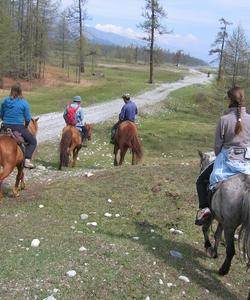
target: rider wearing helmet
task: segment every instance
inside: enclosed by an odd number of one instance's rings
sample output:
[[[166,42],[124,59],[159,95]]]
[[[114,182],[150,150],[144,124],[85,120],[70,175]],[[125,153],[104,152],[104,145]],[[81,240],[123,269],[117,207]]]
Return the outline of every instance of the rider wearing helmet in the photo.
[[[119,115],[119,119],[117,123],[112,127],[111,132],[111,139],[110,143],[115,144],[115,137],[116,131],[118,127],[121,123],[125,121],[129,121],[133,122],[135,121],[135,117],[138,113],[138,110],[136,104],[132,101],[130,99],[130,94],[126,93],[122,95],[122,99],[123,99],[125,104],[123,106]]]
[[[83,122],[84,118],[84,114],[83,109],[81,106],[81,102],[82,100],[81,96],[75,96],[72,102],[67,105],[64,111],[63,116],[65,121],[67,125],[71,125],[76,127],[80,132],[82,137],[82,146],[86,147],[87,145],[87,131],[85,127]]]

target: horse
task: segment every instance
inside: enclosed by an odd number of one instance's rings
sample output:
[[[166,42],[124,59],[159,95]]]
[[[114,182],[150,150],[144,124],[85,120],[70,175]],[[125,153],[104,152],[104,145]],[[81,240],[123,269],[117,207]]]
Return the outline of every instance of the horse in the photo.
[[[126,153],[128,149],[131,149],[132,153],[132,165],[136,164],[142,159],[143,155],[143,151],[142,146],[137,134],[137,127],[133,122],[129,121],[123,121],[118,127],[115,135],[114,154],[115,155],[114,162],[114,166],[118,166],[117,156],[118,154],[119,149],[120,151],[120,156],[119,165],[122,165]]]
[[[12,190],[15,197],[20,197],[19,191],[25,189],[24,174],[23,170],[24,168],[24,158],[25,160],[24,154],[22,150],[15,140],[11,137],[7,135],[3,134],[4,135],[0,135],[0,165],[2,166],[2,170],[0,173],[0,203],[3,196],[2,187],[3,180],[10,175],[16,166],[18,172],[16,178],[15,185]],[[38,130],[38,122],[39,118],[32,119],[29,124],[28,129],[33,135],[36,135]],[[20,181],[21,182],[20,189],[19,187]]]
[[[204,235],[204,246],[208,254],[213,258],[217,258],[218,254],[217,252],[223,229],[226,245],[226,256],[224,261],[219,270],[219,275],[225,276],[230,270],[232,260],[235,254],[234,235],[236,230],[240,225],[239,240],[239,245],[242,244],[243,256],[247,266],[250,267],[250,175],[240,173],[230,177],[226,180],[219,183],[218,184],[215,191],[212,196],[211,201],[211,207],[212,217],[201,227]],[[217,220],[218,222],[217,228],[214,237],[214,246],[212,246],[209,237],[209,231],[213,220]],[[208,165],[209,161],[206,156],[206,155],[200,152],[201,172]]]
[[[79,150],[82,148],[82,139],[80,131],[75,127],[71,125],[67,125],[67,126],[63,128],[62,137],[60,143],[60,155],[59,168],[57,169],[61,170],[63,166],[68,167],[69,165],[70,158],[72,155],[72,161],[71,166],[74,167],[75,165]],[[87,131],[87,139],[91,141],[92,130],[93,126],[90,124],[85,123],[85,127]]]

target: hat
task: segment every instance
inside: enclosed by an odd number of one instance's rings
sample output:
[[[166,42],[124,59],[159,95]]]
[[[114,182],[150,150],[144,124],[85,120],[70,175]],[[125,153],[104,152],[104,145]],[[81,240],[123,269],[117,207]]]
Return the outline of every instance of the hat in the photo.
[[[130,98],[130,94],[128,93],[124,93],[122,96],[123,99],[125,99],[129,100]]]
[[[82,98],[81,100],[81,96],[75,96],[73,99],[74,102],[81,102]]]

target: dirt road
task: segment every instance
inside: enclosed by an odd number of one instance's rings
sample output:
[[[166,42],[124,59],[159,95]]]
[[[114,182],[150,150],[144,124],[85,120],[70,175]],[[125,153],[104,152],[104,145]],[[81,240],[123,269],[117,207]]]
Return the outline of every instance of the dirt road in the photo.
[[[136,102],[138,108],[147,105],[154,105],[159,102],[165,99],[169,93],[180,88],[188,86],[195,84],[206,84],[211,80],[211,76],[209,79],[206,74],[191,69],[190,74],[183,79],[173,83],[168,83],[159,85],[158,87],[154,89],[137,96],[132,100]],[[38,141],[40,143],[53,139],[58,136],[60,136],[62,128],[65,126],[64,120],[62,116],[62,112],[56,112],[52,113],[46,114],[40,116],[39,124]],[[120,110],[123,104],[123,99],[118,99],[107,102],[83,108],[86,116],[85,122],[96,123],[101,122],[109,119],[120,112]]]

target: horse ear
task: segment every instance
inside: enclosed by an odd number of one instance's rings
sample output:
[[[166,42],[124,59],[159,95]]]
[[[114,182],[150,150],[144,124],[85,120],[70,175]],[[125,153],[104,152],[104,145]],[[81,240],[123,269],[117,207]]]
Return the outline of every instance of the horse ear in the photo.
[[[201,159],[203,159],[203,155],[202,151],[198,150],[198,153]]]
[[[38,122],[39,118],[40,117],[38,117],[33,120],[36,122]]]

